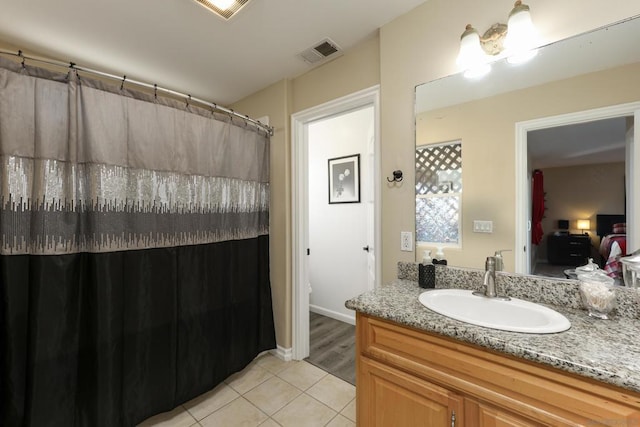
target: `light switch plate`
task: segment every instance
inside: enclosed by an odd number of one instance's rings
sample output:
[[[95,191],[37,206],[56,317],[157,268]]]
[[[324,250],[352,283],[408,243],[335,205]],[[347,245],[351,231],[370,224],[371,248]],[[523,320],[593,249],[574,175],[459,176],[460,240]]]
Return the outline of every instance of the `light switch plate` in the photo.
[[[473,223],[473,232],[478,233],[492,233],[493,229],[493,222],[491,221],[479,220],[474,220]]]
[[[413,251],[413,237],[412,232],[402,231],[401,234],[401,248],[400,246],[401,251]]]

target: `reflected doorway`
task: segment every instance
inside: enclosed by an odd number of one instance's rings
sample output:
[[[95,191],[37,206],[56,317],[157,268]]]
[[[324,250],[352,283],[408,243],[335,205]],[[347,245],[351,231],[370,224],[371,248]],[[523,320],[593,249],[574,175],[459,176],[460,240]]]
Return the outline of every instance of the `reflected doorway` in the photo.
[[[578,234],[589,233],[591,244],[588,249],[591,256],[597,259],[600,240],[595,234],[595,220],[597,214],[607,214],[620,213],[626,215],[627,252],[637,250],[640,245],[640,229],[636,217],[640,210],[637,184],[640,180],[639,159],[640,150],[633,148],[640,146],[638,132],[634,132],[634,125],[640,119],[640,102],[615,106],[517,123],[516,130],[516,247],[523,250],[516,253],[516,273],[539,274],[565,278],[565,267],[576,268],[570,264],[553,268],[541,261],[548,259],[548,243],[546,239],[539,245],[532,244],[532,195],[531,180],[534,170],[547,169],[552,182],[561,183],[565,188],[556,188],[554,211],[550,211],[550,200],[546,200],[547,213],[545,235],[547,239],[557,231],[564,232],[558,225],[558,220],[568,220],[567,234]],[[609,195],[617,194],[618,199],[598,200],[606,190],[607,178],[611,178]],[[591,230],[577,230],[577,219],[591,219]],[[595,192],[596,182],[599,188],[600,195],[590,199],[590,191]],[[619,182],[615,182],[614,174],[607,172],[615,169],[620,177]],[[585,140],[594,136],[594,143],[588,144]],[[569,179],[572,175],[576,180],[572,185]],[[561,203],[565,204],[562,209],[555,210]]]

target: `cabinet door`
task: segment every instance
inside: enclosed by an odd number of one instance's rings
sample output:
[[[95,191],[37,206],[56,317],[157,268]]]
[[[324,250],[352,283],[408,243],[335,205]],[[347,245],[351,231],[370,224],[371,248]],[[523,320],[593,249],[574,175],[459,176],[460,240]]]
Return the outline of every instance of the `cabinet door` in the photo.
[[[428,427],[440,426],[444,427],[464,425],[463,414],[463,400],[461,396],[448,390],[406,373],[373,361],[364,357],[360,357],[359,366],[357,405],[357,420],[359,426]]]

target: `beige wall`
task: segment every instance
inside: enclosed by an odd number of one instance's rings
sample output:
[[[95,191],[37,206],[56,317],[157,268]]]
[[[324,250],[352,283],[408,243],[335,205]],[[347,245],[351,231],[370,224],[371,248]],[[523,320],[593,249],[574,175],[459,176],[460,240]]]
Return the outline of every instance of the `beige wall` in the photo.
[[[589,219],[591,226],[589,233],[594,248],[599,246],[599,239],[596,234],[596,214],[625,214],[625,162],[600,164],[549,168],[543,170],[546,209],[542,224],[545,235],[538,252],[538,260],[546,261],[546,236],[557,230],[557,222],[560,218],[569,220],[569,228],[572,233],[580,233],[576,225],[577,219]]]
[[[461,139],[463,150],[463,246],[462,250],[451,249],[447,252],[449,263],[453,265],[481,268],[486,256],[499,249],[515,249],[515,164],[514,123],[549,116],[640,100],[640,63],[605,71],[593,73],[483,99],[423,113],[416,118],[416,144],[421,145]],[[473,219],[494,221],[494,233],[488,234],[471,232]],[[514,271],[513,252],[505,253],[505,270]],[[587,185],[578,190],[583,193],[591,190]]]
[[[277,344],[284,348],[290,348],[292,344],[292,272],[291,235],[292,231],[291,216],[291,155],[290,118],[292,114],[303,110],[379,84],[379,39],[377,35],[359,45],[357,49],[347,52],[342,56],[294,79],[281,81],[232,105],[231,108],[253,117],[269,116],[271,125],[274,129],[275,133],[271,140],[271,276]]]
[[[467,23],[471,23],[483,33],[494,22],[504,19],[513,5],[511,0],[494,0],[490,2],[473,0],[429,0],[414,10],[381,28],[381,110],[382,173],[399,168],[406,172],[405,183],[413,183],[414,118],[413,111],[415,86],[455,72],[455,60],[458,50],[459,36]],[[551,42],[617,21],[640,13],[640,2],[597,0],[538,0],[529,2],[534,22],[544,42]],[[395,278],[397,261],[415,261],[415,253],[400,252],[398,242],[401,231],[414,229],[414,197],[412,184],[398,188],[384,190],[382,196],[383,282]],[[494,207],[481,203],[485,191],[467,187],[465,181],[465,203],[479,202],[479,214],[485,211],[495,212]],[[514,180],[513,155],[503,169],[497,168],[487,172],[486,178]],[[512,208],[515,188],[512,183],[509,193],[498,197],[496,201]],[[508,217],[498,212],[500,222],[512,227],[515,220],[513,215]],[[465,163],[465,173],[470,174],[482,167]],[[484,252],[471,262],[480,269],[483,264]],[[495,236],[501,241],[507,241],[507,235],[497,230]],[[513,236],[508,241],[513,246]]]
[[[296,113],[355,92],[359,90],[368,88],[380,84],[380,70],[379,39],[378,34],[365,41],[341,57],[296,78],[292,81],[292,103],[291,114]]]
[[[430,0],[417,8],[381,28],[379,37],[368,40],[339,58],[292,80],[288,95],[276,97],[270,105],[256,105],[261,96],[253,95],[231,107],[253,116],[272,115],[271,110],[282,110],[281,99],[288,99],[288,115],[380,83],[381,90],[381,177],[398,168],[406,173],[403,186],[382,186],[382,284],[395,278],[397,260],[414,261],[415,253],[398,251],[400,231],[413,231],[415,227],[413,181],[415,132],[413,108],[414,102],[414,87],[419,84],[454,73],[459,36],[467,23],[471,22],[483,32],[497,21],[504,21],[513,4],[513,0],[496,0],[481,2],[474,0]],[[626,0],[531,0],[530,4],[534,21],[545,42],[551,42],[617,21],[640,13],[640,3]],[[291,222],[284,224],[286,236],[273,238],[283,242],[273,248],[271,268],[275,271],[288,270],[280,277],[272,273],[274,298],[280,301],[274,302],[279,345],[289,347],[291,343],[290,297],[291,293],[290,256]],[[272,182],[272,195],[288,202],[286,206],[272,206],[278,210],[290,211],[290,143],[287,131],[287,139],[281,150],[272,154],[286,156],[286,180]],[[507,169],[491,171],[490,178],[513,180],[513,165],[511,160]],[[501,203],[513,205],[513,188],[500,199]],[[481,198],[482,193],[476,194],[466,191],[470,203]],[[505,223],[513,227],[514,217],[503,214]],[[505,232],[498,237],[513,246],[513,238],[508,239]],[[282,233],[280,228],[273,228],[272,235]],[[474,259],[472,263],[482,266],[481,262]],[[472,165],[470,172],[478,168]]]

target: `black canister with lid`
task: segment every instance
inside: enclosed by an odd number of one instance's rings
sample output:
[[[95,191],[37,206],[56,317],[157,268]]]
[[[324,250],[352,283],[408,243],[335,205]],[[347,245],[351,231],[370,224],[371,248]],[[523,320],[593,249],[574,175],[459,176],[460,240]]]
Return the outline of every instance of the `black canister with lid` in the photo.
[[[435,288],[435,267],[432,262],[430,255],[430,251],[425,251],[422,262],[418,266],[418,283],[421,288]]]

